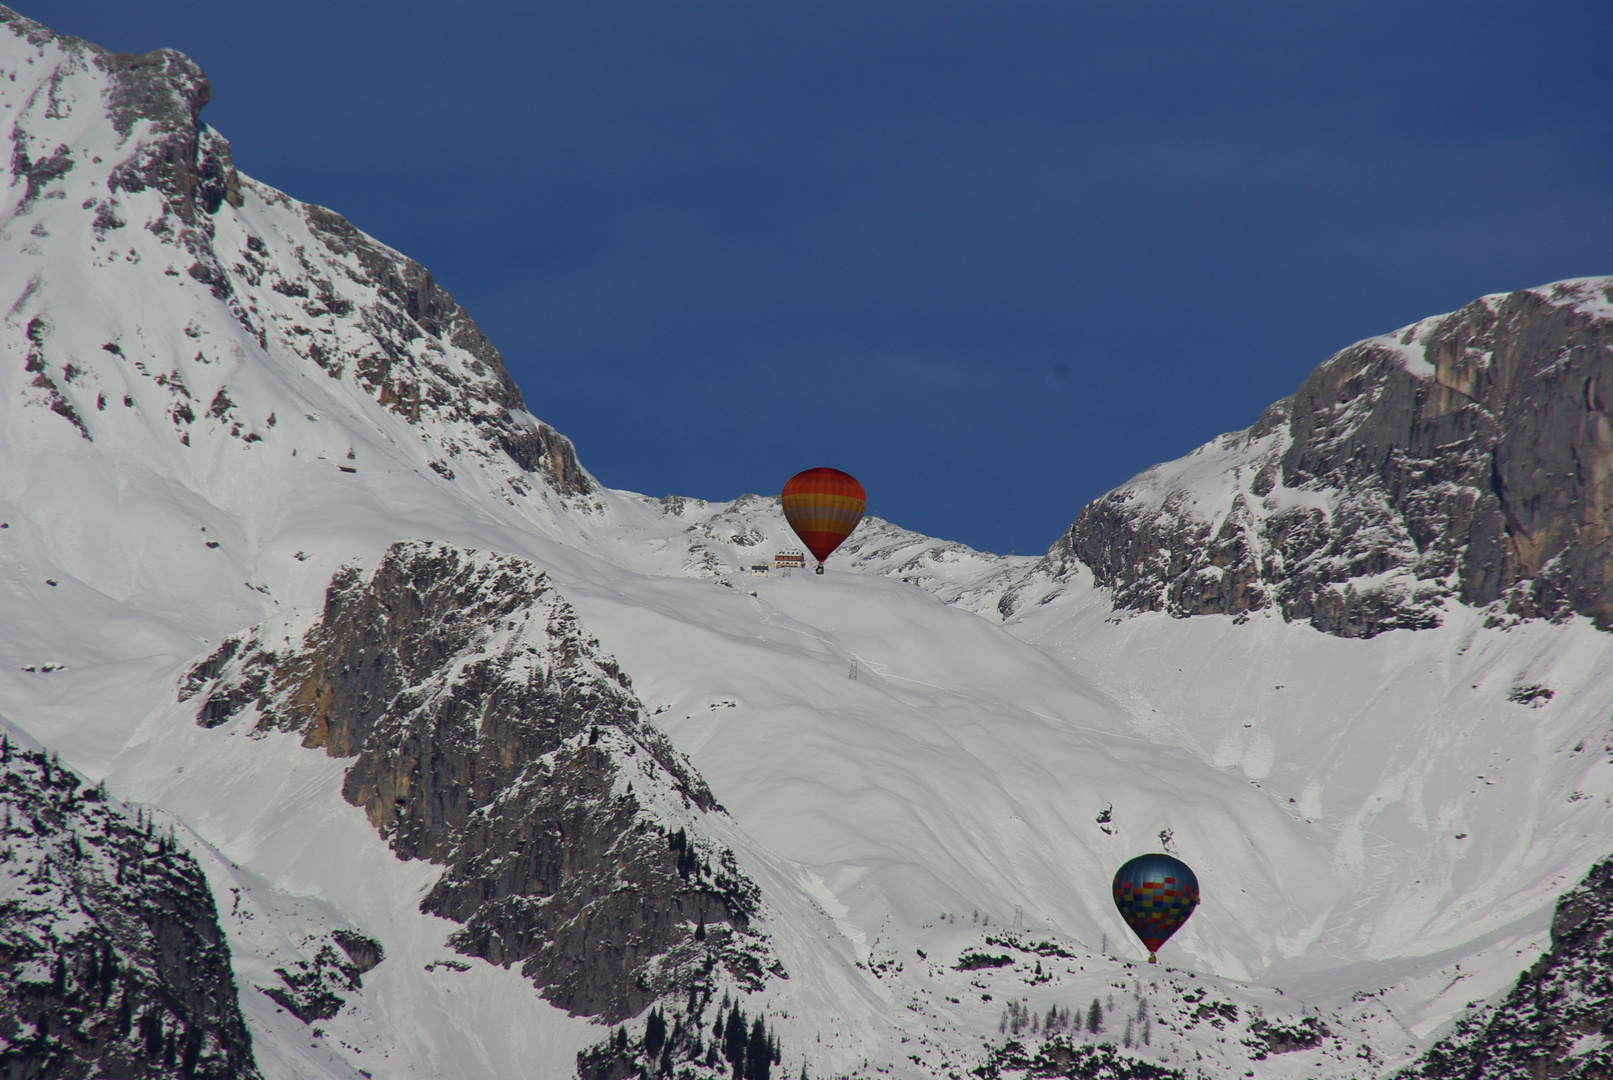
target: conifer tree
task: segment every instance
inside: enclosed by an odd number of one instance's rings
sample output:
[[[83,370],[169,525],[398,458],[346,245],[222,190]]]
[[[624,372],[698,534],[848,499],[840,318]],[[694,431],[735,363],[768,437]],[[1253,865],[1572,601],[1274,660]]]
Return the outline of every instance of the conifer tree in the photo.
[[[1087,1028],[1090,1033],[1097,1033],[1102,1030],[1103,1022],[1103,1011],[1099,1000],[1095,997],[1092,1002],[1087,1016]]]
[[[644,1040],[644,1046],[647,1059],[654,1059],[658,1057],[665,1043],[666,1031],[666,1025],[664,1017],[658,1007],[651,1010],[647,1019]]]
[[[118,972],[116,958],[109,944],[103,946],[103,952],[99,967],[99,995],[101,1004],[105,1004],[109,997]]]
[[[758,1016],[752,1025],[746,1049],[744,1080],[770,1080],[772,1053],[762,1017]]]
[[[181,1075],[185,1080],[191,1080],[195,1075],[203,1042],[203,1034],[201,1028],[195,1024],[188,1028],[184,1041],[180,1065]]]
[[[747,1046],[747,1035],[744,1015],[736,1002],[729,1015],[723,1042],[724,1057],[733,1069],[736,1077],[742,1076]]]
[[[155,1060],[161,1052],[163,1044],[163,1028],[162,1019],[156,1008],[154,1007],[142,1016],[140,1026],[141,1034],[145,1044],[146,1053],[148,1060]]]

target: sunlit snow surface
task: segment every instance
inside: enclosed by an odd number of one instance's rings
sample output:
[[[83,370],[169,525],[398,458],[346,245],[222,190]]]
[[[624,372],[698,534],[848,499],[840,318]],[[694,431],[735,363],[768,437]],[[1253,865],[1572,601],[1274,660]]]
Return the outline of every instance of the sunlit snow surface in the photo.
[[[249,739],[238,722],[207,731],[176,698],[176,681],[226,635],[270,619],[307,626],[340,564],[374,565],[389,542],[418,537],[522,555],[542,567],[628,674],[649,712],[704,776],[736,825],[712,825],[764,890],[765,926],[791,976],[746,1008],[777,1017],[786,1075],[962,1073],[997,1043],[1006,1001],[1025,998],[1031,1013],[1114,1002],[1102,1039],[1116,1041],[1143,997],[1157,1019],[1139,1057],[1222,1075],[1372,1075],[1421,1047],[1470,1002],[1502,991],[1543,945],[1552,902],[1609,847],[1613,639],[1580,621],[1483,629],[1481,614],[1451,609],[1442,628],[1349,642],[1278,620],[1117,614],[1086,578],[1001,624],[995,599],[1033,560],[1002,559],[867,520],[825,575],[749,571],[794,542],[771,498],[705,505],[609,491],[563,499],[498,456],[460,454],[475,432],[407,418],[302,359],[285,341],[307,317],[288,297],[231,272],[269,330],[264,346],[186,270],[187,255],[142,227],[161,211],[156,192],[120,196],[127,226],[97,237],[90,224],[109,169],[132,150],[96,111],[103,76],[82,56],[0,35],[0,103],[39,143],[71,147],[76,165],[19,214],[20,182],[0,206],[0,685],[0,714],[121,798],[153,805],[179,823],[215,886],[260,1064],[269,1077],[561,1076],[602,1029],[554,1010],[513,970],[447,967],[450,924],[417,911],[437,867],[399,861],[339,789],[343,764],[285,734]],[[384,942],[388,957],[319,1037],[255,989],[331,926],[354,926]],[[1205,904],[1150,969],[1109,900],[1110,876],[1127,857],[1160,848],[1162,831],[1200,878]],[[287,267],[298,247],[331,263],[296,202],[244,181],[244,205],[213,217],[221,263],[256,237]],[[1251,1061],[1249,1048],[1181,1003],[1196,990],[1276,1018],[1320,1010],[1336,1037],[1317,1049]],[[45,406],[23,362],[34,317],[49,319],[49,372],[94,441]],[[960,972],[958,956],[972,950],[1011,956],[1011,965]],[[171,372],[184,382],[198,418],[175,423]],[[204,415],[227,387],[236,421]],[[469,371],[468,355],[449,348],[437,362]],[[357,285],[333,278],[357,306],[369,301]],[[1041,954],[988,943],[1006,934]]]

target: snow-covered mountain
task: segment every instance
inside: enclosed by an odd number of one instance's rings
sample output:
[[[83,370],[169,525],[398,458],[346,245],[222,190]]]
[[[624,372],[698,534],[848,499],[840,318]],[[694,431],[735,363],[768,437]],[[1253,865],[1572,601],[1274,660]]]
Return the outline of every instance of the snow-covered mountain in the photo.
[[[1613,388],[1613,292],[1607,279],[1585,279],[1478,299],[1454,314],[1429,319],[1343,350],[1316,369],[1294,395],[1274,404],[1248,429],[1224,437],[1177,462],[1157,466],[1086,507],[1042,565],[1058,581],[1083,566],[1127,608],[1183,615],[1246,613],[1270,609],[1341,637],[1368,637],[1391,629],[1436,627],[1450,602],[1493,609],[1497,617],[1589,617],[1605,630],[1613,624],[1613,418],[1608,411]]]
[[[127,812],[15,731],[0,725],[0,804],[5,808],[0,834],[0,956],[0,1065],[16,1076],[81,1076],[83,1058],[95,1060],[104,1072],[128,1077],[183,1074],[204,1077],[254,1076],[250,1038],[239,1009],[236,987],[208,881],[194,859],[148,815]]]
[[[0,105],[12,134],[11,183],[0,204],[0,715],[137,815],[169,826],[210,885],[255,1063],[264,1077],[756,1076],[1376,1076],[1416,1061],[1475,1002],[1500,999],[1546,946],[1555,904],[1613,847],[1613,638],[1603,630],[1602,453],[1610,281],[1571,282],[1494,299],[1342,352],[1254,427],[1145,474],[1090,506],[1044,559],[995,557],[867,518],[823,575],[750,572],[794,541],[772,496],[713,503],[605,490],[525,404],[492,345],[423,268],[322,210],[236,174],[226,140],[199,121],[207,80],[180,54],[114,55],[0,10]],[[1196,867],[1206,903],[1150,969],[1110,903],[1109,879],[1125,858],[1163,845]],[[0,1062],[33,1053],[3,1026]],[[142,1075],[183,1075],[159,1050]]]

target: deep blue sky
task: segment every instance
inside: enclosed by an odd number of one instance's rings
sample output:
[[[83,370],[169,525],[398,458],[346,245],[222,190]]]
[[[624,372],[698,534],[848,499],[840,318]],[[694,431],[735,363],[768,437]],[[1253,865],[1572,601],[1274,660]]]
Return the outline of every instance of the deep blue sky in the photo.
[[[116,50],[179,47],[203,65],[215,89],[205,118],[232,141],[240,169],[299,198],[327,205],[429,267],[501,348],[533,411],[575,439],[583,461],[608,486],[716,498],[774,490],[798,468],[833,464],[864,480],[872,511],[906,526],[998,551],[1043,551],[1085,502],[1145,467],[1247,423],[1335,349],[1491,292],[1613,270],[1613,10],[1604,0],[1544,3],[1180,3],[580,0],[568,3],[41,0],[21,13]]]

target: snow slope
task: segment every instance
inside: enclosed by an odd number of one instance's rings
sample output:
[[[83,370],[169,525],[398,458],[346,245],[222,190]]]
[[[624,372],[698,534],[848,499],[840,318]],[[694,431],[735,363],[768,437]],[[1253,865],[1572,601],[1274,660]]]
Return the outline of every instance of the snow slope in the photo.
[[[182,823],[218,897],[261,1067],[269,1077],[564,1075],[602,1029],[549,1007],[513,970],[448,967],[451,924],[417,910],[439,868],[399,861],[340,790],[341,764],[288,735],[201,728],[175,697],[180,678],[226,636],[272,619],[311,620],[339,566],[373,567],[394,540],[425,539],[522,556],[544,570],[734,819],[717,829],[764,892],[767,931],[791,976],[756,996],[785,1042],[785,1074],[930,1076],[971,1067],[1008,1038],[1007,1000],[1038,1014],[1115,998],[1105,1040],[1150,1000],[1152,1041],[1127,1051],[1164,1066],[1263,1076],[1374,1074],[1422,1046],[1470,1001],[1499,992],[1541,946],[1553,899],[1604,853],[1610,822],[1610,639],[1582,621],[1489,628],[1458,609],[1439,628],[1348,642],[1272,618],[1124,616],[1078,572],[1053,602],[986,619],[1035,560],[996,558],[869,519],[825,574],[750,576],[748,566],[793,543],[771,498],[712,505],[602,490],[583,473],[521,464],[508,448],[546,435],[475,340],[398,313],[368,238],[352,241],[319,212],[245,178],[209,212],[160,187],[109,187],[116,168],[172,136],[145,120],[121,130],[112,106],[119,83],[92,48],[13,23],[0,31],[0,103],[26,156],[0,211],[0,589],[0,712],[89,777]],[[1206,905],[1166,948],[1167,970],[1146,969],[1107,897],[1113,868],[1164,836],[1199,873]],[[258,991],[335,926],[352,926],[384,942],[388,955],[317,1038]],[[1254,1057],[1252,1022],[1311,1011],[1334,1033],[1312,1049]],[[958,969],[970,950],[1010,957],[1002,967]],[[1237,1005],[1237,1019],[1200,1014],[1205,999]],[[219,160],[221,140],[209,134],[197,160]]]

